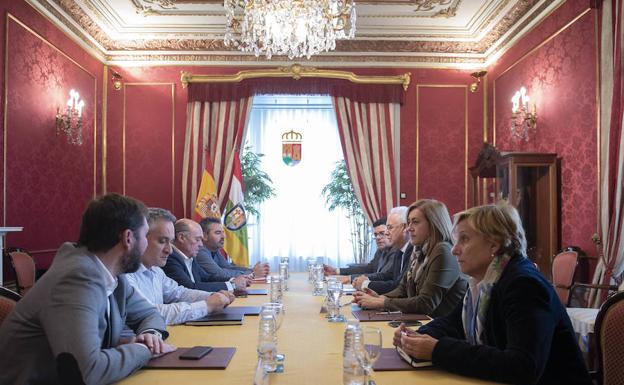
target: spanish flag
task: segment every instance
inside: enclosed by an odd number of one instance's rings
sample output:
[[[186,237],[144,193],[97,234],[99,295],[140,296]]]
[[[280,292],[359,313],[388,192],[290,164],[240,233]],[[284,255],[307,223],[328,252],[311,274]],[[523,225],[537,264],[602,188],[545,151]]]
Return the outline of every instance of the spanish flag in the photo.
[[[202,219],[208,217],[221,219],[221,214],[217,194],[216,186],[213,175],[213,164],[207,152],[205,153],[206,163],[205,170],[203,171],[194,211],[193,219],[198,222]]]
[[[239,266],[248,266],[249,262],[246,221],[246,212],[244,206],[244,199],[242,181],[242,172],[240,162],[240,154],[236,151],[233,167],[233,177],[228,200],[224,217],[225,233],[226,233],[225,244],[225,250],[235,264]]]

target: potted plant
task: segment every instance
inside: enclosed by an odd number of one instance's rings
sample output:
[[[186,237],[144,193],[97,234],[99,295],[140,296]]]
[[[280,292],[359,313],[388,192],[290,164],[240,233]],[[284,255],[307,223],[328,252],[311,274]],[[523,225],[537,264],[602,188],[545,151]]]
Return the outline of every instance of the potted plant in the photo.
[[[369,259],[371,250],[372,238],[369,225],[356,196],[349,176],[347,172],[346,165],[344,160],[337,161],[335,167],[331,174],[331,181],[322,189],[321,193],[325,198],[329,210],[332,211],[338,208],[344,209],[350,222],[350,232],[355,263],[364,263]]]
[[[259,168],[264,154],[256,153],[252,151],[250,146],[245,146],[241,158],[241,168],[244,190],[244,196],[245,208],[250,215],[259,216],[258,205],[270,198],[275,196],[275,191],[272,185],[272,181],[268,174]]]

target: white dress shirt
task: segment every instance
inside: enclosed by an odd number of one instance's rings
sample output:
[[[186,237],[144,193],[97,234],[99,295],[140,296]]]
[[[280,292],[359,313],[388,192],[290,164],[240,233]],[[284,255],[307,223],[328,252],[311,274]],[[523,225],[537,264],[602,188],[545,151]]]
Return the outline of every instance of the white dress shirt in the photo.
[[[208,313],[208,307],[205,301],[212,293],[200,290],[189,289],[179,285],[173,280],[165,275],[164,271],[159,267],[155,266],[147,269],[142,263],[136,273],[126,274],[128,282],[148,301],[156,306],[168,325],[184,323],[189,320],[200,318],[204,316]]]

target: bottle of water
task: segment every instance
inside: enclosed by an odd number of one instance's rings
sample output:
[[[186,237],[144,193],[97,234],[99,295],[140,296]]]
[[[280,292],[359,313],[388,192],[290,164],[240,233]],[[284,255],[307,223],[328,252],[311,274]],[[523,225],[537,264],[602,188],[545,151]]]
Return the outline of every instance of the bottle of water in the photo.
[[[277,341],[275,317],[272,311],[268,310],[263,310],[260,314],[259,324],[258,345],[257,349],[258,357],[262,363],[264,372],[272,372],[276,370],[277,366],[276,360],[277,348]]]
[[[363,368],[359,362],[356,355],[356,349],[363,349],[363,335],[358,320],[351,319],[347,321],[344,337],[343,362],[343,385],[363,385],[365,382],[366,376]]]

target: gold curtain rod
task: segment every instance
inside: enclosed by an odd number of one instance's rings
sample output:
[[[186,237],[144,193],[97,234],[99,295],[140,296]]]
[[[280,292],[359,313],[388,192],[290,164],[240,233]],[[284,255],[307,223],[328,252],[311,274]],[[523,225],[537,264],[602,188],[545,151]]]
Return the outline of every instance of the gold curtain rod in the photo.
[[[412,78],[410,72],[401,75],[389,76],[371,76],[357,75],[352,72],[336,70],[326,70],[303,66],[299,64],[295,64],[285,67],[280,67],[273,69],[246,70],[230,75],[199,75],[184,71],[181,72],[181,80],[183,88],[187,87],[188,83],[237,83],[247,79],[264,78],[270,77],[275,78],[291,78],[297,80],[304,78],[326,78],[347,80],[353,83],[362,84],[392,84],[401,85],[406,92]]]

